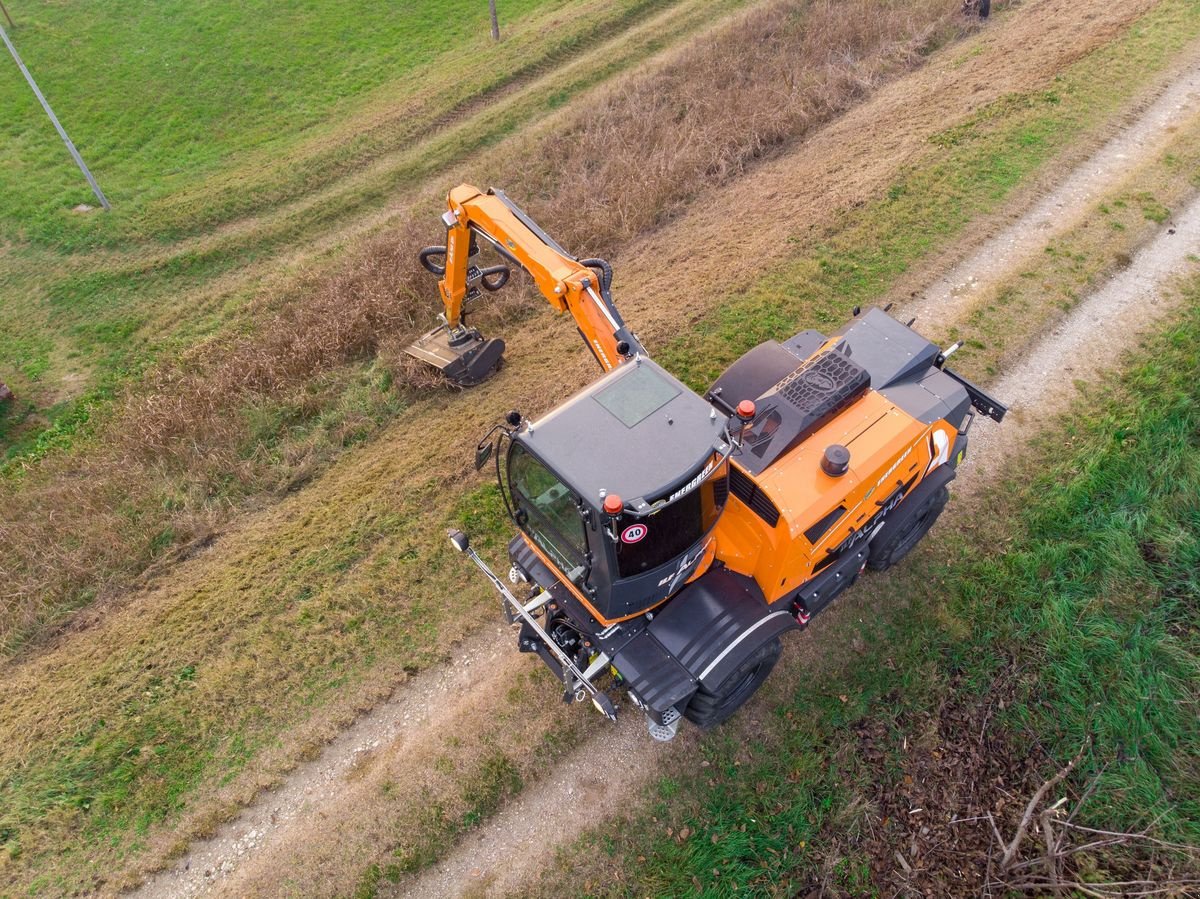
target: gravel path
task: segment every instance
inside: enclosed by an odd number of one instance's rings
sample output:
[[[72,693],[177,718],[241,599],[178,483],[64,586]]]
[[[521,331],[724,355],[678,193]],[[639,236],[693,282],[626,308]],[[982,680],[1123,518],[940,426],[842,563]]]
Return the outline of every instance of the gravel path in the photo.
[[[1169,143],[1178,125],[1200,112],[1200,59],[1195,60],[1142,112],[1136,115],[1101,150],[1077,168],[1033,208],[988,241],[971,256],[932,283],[920,298],[905,306],[905,315],[942,321],[953,320],[972,307],[981,286],[1006,274],[1016,261],[1040,251],[1052,237],[1071,228],[1094,202]]]
[[[269,852],[308,829],[315,811],[341,796],[360,762],[382,746],[399,751],[426,732],[456,707],[453,698],[468,694],[476,681],[489,676],[492,665],[511,656],[510,638],[498,620],[455,649],[453,662],[419,674],[400,688],[395,697],[364,716],[327,745],[319,757],[296,768],[279,788],[264,793],[230,822],[219,827],[212,838],[195,843],[182,860],[148,879],[132,896],[141,899],[190,899],[218,886],[252,857]]]

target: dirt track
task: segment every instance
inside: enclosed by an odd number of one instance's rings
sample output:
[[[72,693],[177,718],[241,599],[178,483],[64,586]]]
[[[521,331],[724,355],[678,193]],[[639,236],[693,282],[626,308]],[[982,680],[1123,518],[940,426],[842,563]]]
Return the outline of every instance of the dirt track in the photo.
[[[1067,46],[1037,14],[1061,25],[1069,4],[1049,2],[1029,5],[1026,18],[982,39],[989,49],[971,61],[965,84],[978,79],[979,90],[970,102],[946,96],[947,79],[964,77],[936,64],[896,85],[822,133],[791,156],[763,168],[681,222],[646,241],[622,269],[627,284],[648,271],[657,252],[677,256],[680,247],[735,235],[730,255],[756,267],[786,248],[768,246],[751,222],[763,203],[784,211],[784,226],[799,230],[804,223],[871,194],[924,142],[924,136],[1000,92],[1030,88],[1093,45],[1111,37],[1122,17],[1080,16],[1072,35],[1080,43]],[[360,852],[363,800],[379,783],[372,771],[396,770],[415,743],[475,726],[491,692],[502,690],[511,671],[528,661],[511,654],[498,628],[488,627],[468,639],[459,653],[471,663],[422,675],[332,743],[319,759],[298,769],[279,790],[268,793],[139,892],[138,896],[195,895],[212,885],[231,895],[272,892],[281,872],[322,861],[314,843],[335,844],[349,853]],[[1197,69],[1194,65],[1103,151],[1078,168],[1050,197],[985,245],[942,285],[934,284],[913,309],[943,325],[958,318],[969,304],[971,290],[952,289],[1002,275],[1077,217],[1101,188],[1161,146],[1166,127],[1195,111]],[[513,802],[424,878],[409,886],[412,895],[448,895],[489,882],[495,890],[515,888],[535,854],[511,850],[544,845],[547,838],[567,839],[585,824],[571,807],[581,792],[599,815],[623,798],[594,781],[587,743],[548,779]],[[1137,272],[1149,272],[1152,286],[1163,272],[1153,267],[1166,259],[1168,272],[1184,256],[1168,252],[1188,239],[1195,250],[1200,228],[1194,208],[1159,252],[1144,251],[1123,275],[1074,314],[1058,340],[1093,339],[1104,319],[1093,307],[1120,307]],[[532,362],[558,371],[553,383],[587,381],[591,370],[582,361],[563,365],[554,352],[564,340],[561,322],[535,321],[536,334],[513,342],[512,358],[521,357],[519,380],[537,384]],[[627,715],[615,735],[604,724],[591,729],[633,769],[652,776],[659,747],[648,742],[637,716]],[[623,306],[644,335],[666,335],[681,324],[679,312],[656,302],[655,278],[649,278]],[[874,142],[857,141],[858,163],[852,173],[830,165],[829,145],[848,140],[863,117],[874,116]],[[1020,443],[1024,430],[1007,423],[1003,431],[981,427],[973,437],[975,459],[986,459]],[[1021,376],[1028,379],[1027,366],[1071,365],[1070,377],[1080,378],[1103,354],[1056,355],[1042,348],[1022,363]],[[518,391],[511,376],[496,381],[476,409],[500,409]],[[479,425],[467,415],[446,437],[466,445]],[[1020,402],[1022,381],[1010,375],[996,391]],[[1132,338],[1119,317],[1108,349]],[[880,117],[904,96],[904,122]],[[481,667],[489,673],[474,695],[463,690]],[[668,269],[686,280],[691,267],[678,257]],[[406,476],[389,462],[384,485]],[[380,458],[369,472],[357,471],[356,477],[383,475]],[[366,757],[373,757],[366,776],[355,776]],[[809,639],[789,657],[808,649]]]

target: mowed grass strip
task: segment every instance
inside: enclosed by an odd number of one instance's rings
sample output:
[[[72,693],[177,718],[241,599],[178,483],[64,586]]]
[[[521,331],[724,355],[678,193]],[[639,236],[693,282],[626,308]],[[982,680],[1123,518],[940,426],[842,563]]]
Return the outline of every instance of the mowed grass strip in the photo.
[[[853,305],[866,305],[887,293],[894,283],[922,260],[953,245],[971,221],[995,211],[1051,159],[1069,149],[1082,133],[1108,120],[1132,94],[1200,32],[1200,4],[1192,0],[1166,0],[1146,15],[1129,33],[1064,71],[1048,88],[1034,93],[1006,95],[976,112],[971,118],[931,137],[931,152],[889,187],[886,198],[864,210],[850,210],[838,221],[814,227],[813,235],[795,239],[796,251],[790,260],[767,271],[747,288],[724,298],[717,313],[696,321],[690,331],[656,353],[656,358],[698,390],[708,385],[728,364],[764,339],[785,339],[801,327],[839,325]],[[1022,333],[1011,336],[1015,347],[1023,343]]]
[[[913,846],[929,850],[926,825],[955,840],[947,821],[1005,808],[995,816],[1009,838],[1035,788],[1083,749],[1082,761],[1056,793],[1074,804],[1089,794],[1075,821],[1107,831],[1151,831],[1161,839],[1200,847],[1200,606],[1200,381],[1200,279],[1185,287],[1187,308],[1177,323],[1126,359],[1130,369],[1108,385],[1095,387],[974,507],[987,513],[956,532],[945,526],[901,568],[870,579],[879,600],[861,613],[852,648],[797,683],[776,685],[770,710],[707,736],[631,815],[598,829],[566,852],[542,881],[535,895],[791,895],[821,886],[858,895],[876,894],[911,876],[892,855],[898,851],[925,873]],[[1085,882],[1120,879],[1140,871],[1196,875],[1196,859],[1099,846],[1073,863],[1073,873]],[[944,894],[973,894],[983,887],[991,836],[985,820],[957,825],[964,838],[934,888]],[[934,771],[946,780],[914,783]]]
[[[336,535],[296,552],[305,529],[327,535],[338,511],[318,508],[293,532],[279,531],[276,551],[234,555],[225,580],[194,584],[174,607],[127,610],[127,629],[82,653],[71,670],[44,670],[35,678],[8,670],[0,752],[0,832],[4,837],[3,887],[58,893],[111,885],[122,864],[146,846],[158,821],[178,816],[196,802],[194,787],[207,781],[213,790],[237,776],[252,759],[279,746],[283,721],[297,725],[337,694],[378,699],[408,674],[445,661],[450,648],[478,617],[476,585],[452,550],[428,546],[428,535],[454,527],[469,528],[485,552],[502,553],[498,492],[489,488],[466,495],[453,510],[439,500],[447,485],[433,480],[411,487],[404,501],[359,511],[357,523],[336,522]],[[304,756],[329,734],[318,732],[291,749]],[[211,820],[191,820],[192,829],[211,825]],[[245,802],[261,781],[254,775]],[[203,815],[220,814],[219,802]],[[359,698],[343,713],[351,717]]]

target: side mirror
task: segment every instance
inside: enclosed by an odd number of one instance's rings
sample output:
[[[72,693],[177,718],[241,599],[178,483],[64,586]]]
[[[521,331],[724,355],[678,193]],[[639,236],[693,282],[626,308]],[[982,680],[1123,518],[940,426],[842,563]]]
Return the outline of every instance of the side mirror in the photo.
[[[475,454],[475,468],[477,471],[481,470],[490,458],[493,450],[493,445],[489,440],[478,445]]]
[[[461,531],[451,529],[447,531],[447,535],[455,549],[460,552],[466,552],[469,547],[469,540],[466,534]]]

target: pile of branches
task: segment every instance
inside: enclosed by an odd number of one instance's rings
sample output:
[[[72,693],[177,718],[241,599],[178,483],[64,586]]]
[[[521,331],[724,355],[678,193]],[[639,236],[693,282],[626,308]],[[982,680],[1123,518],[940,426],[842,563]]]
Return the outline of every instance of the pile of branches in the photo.
[[[983,894],[987,896],[1005,896],[1020,893],[1044,896],[1083,896],[1110,899],[1114,897],[1193,896],[1200,894],[1200,848],[1162,840],[1153,835],[1159,818],[1138,832],[1103,830],[1078,823],[1077,818],[1098,785],[1105,769],[1099,769],[1072,807],[1067,796],[1051,801],[1055,788],[1065,780],[1081,761],[1089,744],[1085,744],[1074,758],[1038,788],[1026,805],[1016,831],[1006,841],[991,812],[979,818],[958,819],[951,823],[986,820],[990,826],[992,839]],[[1097,863],[1097,857],[1105,859],[1103,869]]]

